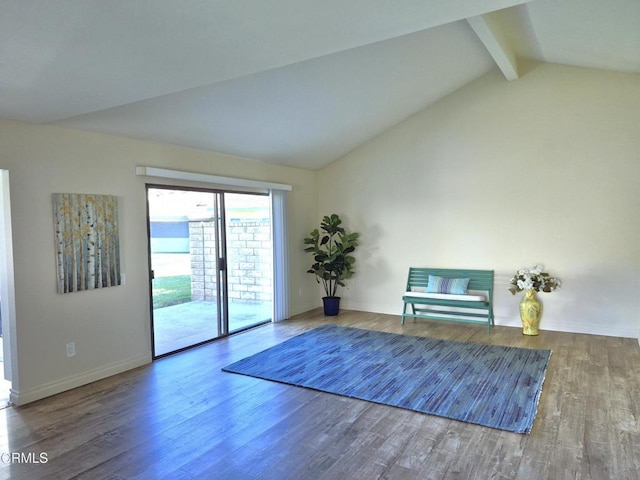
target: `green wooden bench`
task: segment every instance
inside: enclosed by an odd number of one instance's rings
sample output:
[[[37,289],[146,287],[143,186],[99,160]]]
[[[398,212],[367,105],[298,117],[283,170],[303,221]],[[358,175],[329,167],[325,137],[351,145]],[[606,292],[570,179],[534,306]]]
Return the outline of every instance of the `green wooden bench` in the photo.
[[[412,318],[453,321],[470,323],[485,324],[489,333],[494,322],[493,303],[494,270],[486,270],[450,269],[437,268],[420,268],[410,267],[405,293],[403,297],[404,307],[402,317],[402,325],[407,317]],[[455,283],[457,287],[463,287],[464,281],[453,282],[453,279],[468,279],[466,291],[457,289],[457,293],[450,293],[448,287]],[[428,291],[429,275],[441,278],[433,282],[431,290],[448,293],[436,293]],[[410,306],[410,312],[407,311]]]

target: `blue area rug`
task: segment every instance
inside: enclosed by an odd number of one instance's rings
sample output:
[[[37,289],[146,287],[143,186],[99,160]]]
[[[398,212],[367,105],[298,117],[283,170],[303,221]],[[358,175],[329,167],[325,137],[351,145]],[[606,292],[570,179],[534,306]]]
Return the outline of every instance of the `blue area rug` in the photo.
[[[534,420],[551,351],[458,342],[329,325],[325,325],[292,338],[282,343],[225,367],[223,371],[241,374],[327,392],[518,433],[529,433]]]

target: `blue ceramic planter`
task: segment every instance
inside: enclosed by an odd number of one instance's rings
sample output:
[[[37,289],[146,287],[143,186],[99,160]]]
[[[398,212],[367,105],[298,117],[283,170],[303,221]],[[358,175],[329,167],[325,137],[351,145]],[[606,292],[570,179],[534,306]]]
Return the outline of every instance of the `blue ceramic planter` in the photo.
[[[323,301],[324,311],[325,316],[337,316],[339,312],[340,297],[323,297]]]

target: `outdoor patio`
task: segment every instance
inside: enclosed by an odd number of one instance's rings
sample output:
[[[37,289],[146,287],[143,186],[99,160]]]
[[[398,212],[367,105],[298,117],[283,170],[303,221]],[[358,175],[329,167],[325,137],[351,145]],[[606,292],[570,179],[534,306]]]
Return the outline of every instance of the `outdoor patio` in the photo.
[[[157,356],[209,340],[218,336],[217,325],[217,307],[216,302],[206,301],[193,301],[185,303],[162,308],[158,308],[153,310],[155,342],[155,355]],[[229,302],[229,328],[231,332],[270,321],[272,317],[272,303],[243,303]]]

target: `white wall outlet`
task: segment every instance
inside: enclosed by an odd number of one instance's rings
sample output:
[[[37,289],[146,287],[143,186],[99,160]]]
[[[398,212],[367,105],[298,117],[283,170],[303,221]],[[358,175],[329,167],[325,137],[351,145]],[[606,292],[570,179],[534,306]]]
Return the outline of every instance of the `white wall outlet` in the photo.
[[[67,357],[71,357],[75,356],[76,353],[75,348],[75,343],[73,342],[66,344],[66,351]]]

